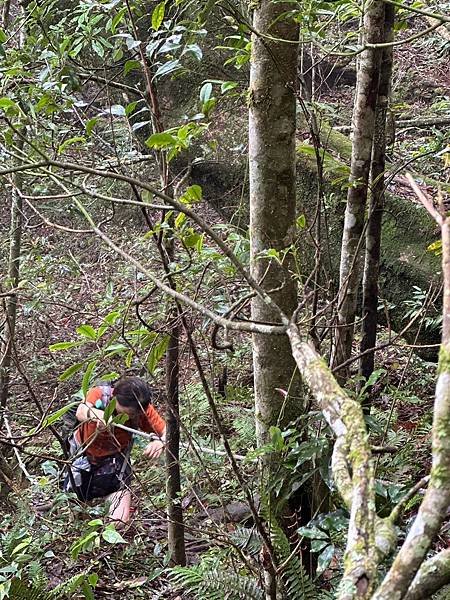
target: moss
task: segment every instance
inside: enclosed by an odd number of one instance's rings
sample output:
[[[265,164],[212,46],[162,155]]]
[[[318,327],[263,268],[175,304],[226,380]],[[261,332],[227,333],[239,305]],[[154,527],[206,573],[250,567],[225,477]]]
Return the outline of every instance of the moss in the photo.
[[[439,353],[438,374],[445,373],[450,373],[450,350],[443,345],[441,345]]]
[[[430,480],[434,487],[439,488],[447,488],[450,484],[450,474],[448,470],[445,466],[436,466],[432,468],[430,475],[431,475]]]

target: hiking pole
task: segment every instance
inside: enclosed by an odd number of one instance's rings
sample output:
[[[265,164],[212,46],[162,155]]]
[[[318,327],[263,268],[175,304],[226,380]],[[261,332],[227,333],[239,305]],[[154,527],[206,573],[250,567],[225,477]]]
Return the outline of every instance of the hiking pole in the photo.
[[[161,438],[155,434],[151,434],[138,430],[129,427],[118,423],[114,423],[114,427],[116,427],[138,436],[142,437],[151,441],[161,440]],[[225,451],[215,450],[206,447],[198,446],[197,447],[198,450],[206,454],[221,456],[229,456]],[[233,454],[234,458],[239,461],[246,459],[245,455]],[[180,442],[180,446],[185,449],[189,449],[189,447],[194,444]]]

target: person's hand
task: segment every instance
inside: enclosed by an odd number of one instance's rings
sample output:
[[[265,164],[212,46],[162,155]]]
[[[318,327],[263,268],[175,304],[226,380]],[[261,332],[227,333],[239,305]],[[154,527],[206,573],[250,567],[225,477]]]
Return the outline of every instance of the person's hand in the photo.
[[[156,459],[160,457],[162,453],[164,448],[164,444],[161,440],[156,440],[149,443],[144,450],[144,455],[151,459]]]

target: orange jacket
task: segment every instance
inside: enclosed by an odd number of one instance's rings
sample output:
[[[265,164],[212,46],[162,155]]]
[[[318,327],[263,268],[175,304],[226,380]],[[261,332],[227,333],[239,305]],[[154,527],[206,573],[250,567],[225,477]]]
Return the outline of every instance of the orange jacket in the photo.
[[[98,423],[94,420],[81,422],[75,433],[76,441],[86,447],[85,454],[91,459],[97,460],[124,451],[131,442],[132,434],[124,430],[114,427],[114,431],[106,430],[102,431],[97,428]],[[148,433],[154,433],[162,437],[166,425],[164,420],[159,414],[153,405],[150,404],[147,408],[145,413],[139,419],[138,425],[133,424],[132,427]],[[94,387],[86,394],[86,404],[95,408],[96,401],[102,399],[103,392],[100,387]]]

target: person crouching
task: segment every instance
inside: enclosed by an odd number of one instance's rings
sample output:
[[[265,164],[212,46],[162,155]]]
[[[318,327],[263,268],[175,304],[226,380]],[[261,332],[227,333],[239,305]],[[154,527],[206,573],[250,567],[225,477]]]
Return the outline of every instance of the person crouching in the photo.
[[[67,476],[63,485],[66,491],[74,491],[82,501],[106,497],[109,502],[109,517],[114,521],[127,523],[130,517],[131,501],[130,485],[132,474],[130,455],[133,442],[132,433],[114,426],[106,427],[104,412],[110,401],[115,400],[114,415],[127,414],[126,426],[130,428],[156,434],[160,439],[150,442],[142,452],[151,459],[157,459],[163,451],[166,433],[166,423],[152,404],[155,392],[145,381],[137,377],[127,377],[117,381],[114,385],[99,385],[89,390],[84,401],[79,404],[76,413],[77,419],[80,423],[70,440],[71,455],[76,457],[71,466],[72,477]]]

